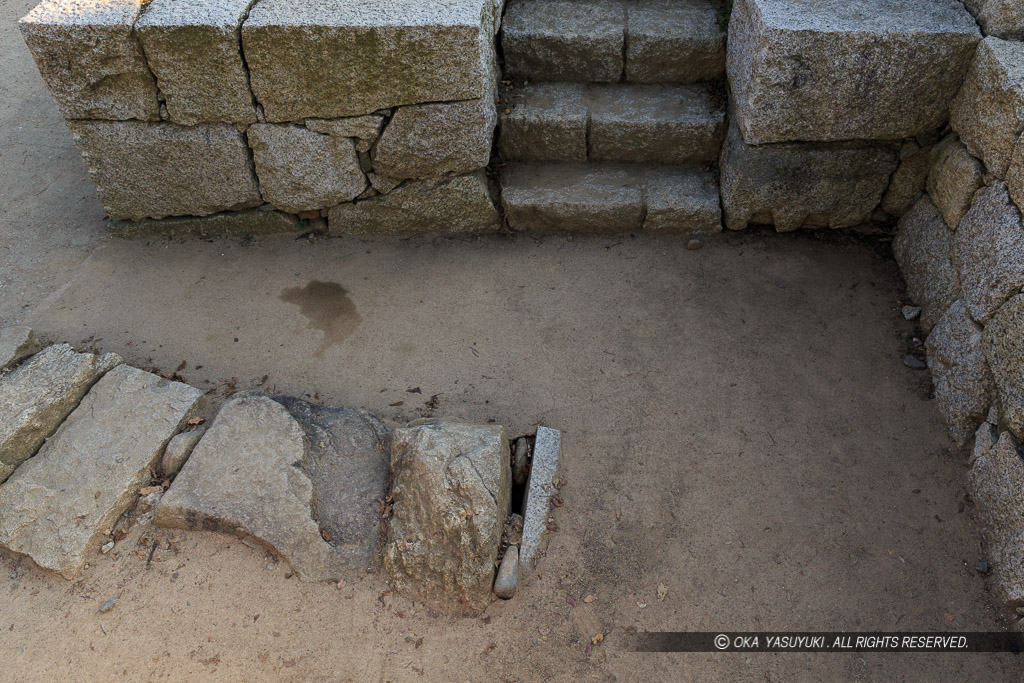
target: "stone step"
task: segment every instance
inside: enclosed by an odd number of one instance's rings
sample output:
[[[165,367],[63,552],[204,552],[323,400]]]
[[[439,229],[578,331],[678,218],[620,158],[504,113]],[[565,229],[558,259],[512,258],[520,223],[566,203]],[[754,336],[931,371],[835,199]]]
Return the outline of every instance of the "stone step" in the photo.
[[[520,163],[507,166],[501,173],[502,203],[508,223],[514,230],[550,232],[593,232],[608,233],[640,231],[686,234],[708,234],[721,232],[721,214],[717,181],[714,173],[690,167],[571,163]]]
[[[501,41],[504,53],[506,76],[516,79],[550,81],[668,83],[692,83],[722,78],[725,68],[725,33],[721,27],[722,3],[717,0],[640,0],[628,3],[615,0],[510,0],[503,21]]]
[[[499,133],[499,151],[505,161],[604,161],[674,165],[709,162],[717,159],[725,131],[725,107],[708,85],[666,85],[547,83],[529,83],[511,92],[508,112],[502,115]]]

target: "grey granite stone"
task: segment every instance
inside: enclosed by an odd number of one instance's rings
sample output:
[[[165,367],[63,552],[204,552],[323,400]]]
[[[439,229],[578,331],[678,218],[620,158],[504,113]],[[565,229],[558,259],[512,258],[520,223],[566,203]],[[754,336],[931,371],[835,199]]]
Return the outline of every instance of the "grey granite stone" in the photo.
[[[986,358],[994,376],[1000,402],[1002,417],[1006,425],[1020,438],[1024,438],[1024,295],[1018,294],[1002,305],[985,327],[983,337]]]
[[[953,235],[947,228],[941,215],[929,197],[924,196],[902,217],[898,225],[898,232],[893,244],[893,251],[907,286],[908,293],[912,301],[922,308],[921,325],[927,333],[959,296],[959,282],[953,259]]]
[[[74,139],[85,160],[102,202],[111,218],[133,220],[184,215],[203,215],[258,206],[261,200],[243,134],[230,125],[218,124],[184,127],[167,124],[151,124],[135,121],[67,121]]]
[[[241,24],[255,0],[208,0],[198,3],[193,0],[152,0],[135,26],[137,36],[143,46],[148,64],[165,99],[170,121],[184,125],[200,123],[221,122],[249,124],[256,121],[255,103],[249,88],[248,74],[242,57],[239,32]]]
[[[706,0],[641,0],[627,6],[625,73],[628,81],[642,83],[691,83],[716,79],[724,76],[726,53],[725,36],[718,19],[723,10],[719,2]]]
[[[74,0],[44,0],[18,22],[22,35],[62,115],[67,119],[126,119],[159,120],[159,109],[156,84],[146,63],[142,48],[133,34],[133,26],[142,9],[143,0]]]
[[[589,107],[585,97],[585,86],[580,83],[548,83],[540,82],[527,85],[514,91],[509,112],[501,116],[498,137],[498,150],[505,161],[560,161],[564,162],[583,161],[587,160],[587,135],[589,116]]]
[[[949,229],[956,230],[970,206],[975,193],[983,186],[984,167],[981,161],[970,155],[957,134],[952,133],[934,147],[932,155],[932,167],[928,176],[927,187],[929,195],[942,214]]]
[[[60,572],[66,578],[74,578],[92,553],[107,541],[107,530],[136,499],[139,489],[147,483],[168,441],[190,417],[203,393],[198,390],[122,364],[106,373],[35,456],[27,461],[0,487],[0,545],[32,558],[40,566]]]
[[[974,319],[984,324],[1007,299],[1020,292],[1024,284],[1024,223],[1019,212],[1010,199],[1006,184],[996,181],[993,185],[978,192],[972,206],[965,215],[954,237],[954,259],[958,269],[963,301]]]
[[[550,499],[557,490],[554,480],[557,468],[561,437],[561,431],[542,426],[538,426],[531,469],[524,506],[524,522],[519,557],[520,564],[529,567],[535,566],[541,544],[542,535],[547,527]]]
[[[325,208],[353,199],[366,189],[368,182],[360,167],[353,140],[349,138],[315,133],[299,126],[274,124],[253,124],[247,132],[263,199],[284,211],[294,213]]]
[[[1024,40],[1024,0],[969,0],[964,4],[975,13],[979,24],[985,34],[1008,40]]]
[[[45,349],[11,372],[0,379],[0,482],[6,480],[22,463],[31,458],[78,404],[89,388],[109,370],[122,361],[116,354],[97,355],[76,353],[68,344],[58,344]]]
[[[931,147],[922,148],[916,141],[906,141],[901,146],[899,164],[891,179],[880,205],[885,212],[893,216],[900,217],[908,211],[920,197],[925,187],[931,164]]]
[[[496,576],[493,590],[496,596],[503,599],[509,599],[514,597],[518,585],[519,571],[519,555],[518,548],[514,545],[508,547],[503,556]]]
[[[141,239],[157,237],[176,238],[199,237],[246,237],[294,232],[299,229],[298,219],[293,215],[278,211],[259,208],[215,214],[198,217],[180,217],[155,220],[127,221],[117,221],[110,225],[109,230],[115,236],[127,239]]]
[[[0,328],[0,374],[15,366],[25,359],[39,351],[41,347],[32,330],[25,326],[13,326],[11,327]]]
[[[193,430],[177,433],[168,443],[160,460],[160,472],[165,476],[174,476],[179,472],[206,431],[206,426],[200,426]]]
[[[1006,181],[1011,197],[1019,209],[1024,213],[1024,134],[1015,145],[1010,164],[1007,174]]]
[[[384,124],[384,116],[376,114],[363,116],[335,119],[306,119],[305,125],[308,130],[323,134],[355,138],[357,152],[368,152],[379,137]]]
[[[711,172],[681,168],[652,167],[647,170],[643,230],[652,232],[694,235],[718,233],[722,231],[722,222],[719,193],[715,174]]]
[[[950,102],[960,86],[981,33],[959,0],[823,0],[796,3],[791,0],[735,0],[729,24],[728,74],[744,141],[751,144],[797,141],[835,141],[855,139],[899,139],[913,137],[942,126],[948,117]]]

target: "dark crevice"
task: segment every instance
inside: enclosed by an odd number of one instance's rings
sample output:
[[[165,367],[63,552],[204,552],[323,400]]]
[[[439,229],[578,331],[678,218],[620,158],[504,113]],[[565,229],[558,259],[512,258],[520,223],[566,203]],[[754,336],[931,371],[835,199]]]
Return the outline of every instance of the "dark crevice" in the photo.
[[[242,67],[245,73],[247,85],[254,110],[258,108],[262,109],[262,105],[256,97],[252,85],[251,72],[245,55],[241,33],[242,27],[247,20],[252,10],[260,0],[252,0],[245,9],[236,27],[236,34],[238,46],[238,51]]]

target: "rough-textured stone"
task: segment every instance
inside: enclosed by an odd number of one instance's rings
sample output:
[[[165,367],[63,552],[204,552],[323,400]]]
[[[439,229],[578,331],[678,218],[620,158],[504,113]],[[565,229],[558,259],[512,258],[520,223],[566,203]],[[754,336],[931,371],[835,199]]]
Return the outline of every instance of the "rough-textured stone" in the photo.
[[[900,151],[900,162],[881,201],[881,209],[892,216],[901,217],[919,199],[925,186],[931,164],[931,147],[922,148],[919,144],[913,141],[903,142]]]
[[[968,473],[968,487],[982,521],[993,571],[993,578],[1000,598],[1010,606],[1024,606],[1024,467],[1018,442],[1009,432],[1003,432],[994,444],[994,428],[986,423],[979,428],[972,466]]]
[[[778,231],[790,231],[806,225],[836,228],[851,227],[865,222],[879,203],[897,163],[897,153],[891,144],[870,142],[826,143],[787,143],[757,146],[745,144],[734,123],[729,129],[720,162],[722,201],[726,227],[733,230],[743,229],[750,222],[773,223]]]
[[[514,597],[518,585],[519,569],[519,555],[518,548],[514,545],[507,548],[503,556],[495,579],[494,588],[494,592],[497,597],[504,599],[509,599]]]
[[[735,0],[729,24],[728,73],[743,139],[750,144],[795,141],[832,141],[856,139],[906,139],[942,126],[948,118],[949,104],[960,85],[980,35],[976,24],[958,0],[819,0],[815,2],[794,2],[790,0]]]
[[[589,106],[585,97],[585,85],[578,83],[541,83],[529,83],[513,93],[510,111],[502,116],[498,137],[498,148],[503,160],[542,161],[560,161],[564,162],[585,161],[587,157],[587,135],[589,116]]]
[[[1012,298],[997,311],[985,328],[983,337],[986,357],[994,375],[1002,411],[1002,416],[1007,426],[1020,438],[1024,438],[1024,295],[1017,295]]]
[[[19,22],[20,29],[41,74],[64,117],[68,119],[128,119],[159,120],[159,110],[156,84],[146,64],[142,49],[133,34],[132,28],[142,9],[143,0],[79,0],[75,2],[64,0],[44,0]]]
[[[373,162],[374,172],[396,179],[437,177],[470,173],[487,165],[490,158],[496,113],[492,94],[484,98],[470,101],[426,104],[398,108],[379,139]]]
[[[314,0],[262,0],[255,5],[242,28],[242,45],[251,76],[252,89],[271,122],[356,116],[399,105],[474,99],[484,97],[491,74],[488,62],[493,59],[493,0],[455,0],[443,3],[426,3],[421,0],[373,0],[325,3]]]
[[[627,7],[626,52],[625,70],[628,81],[643,83],[692,83],[720,78],[725,72],[725,35],[719,23],[720,3],[706,0],[642,0]]]
[[[561,431],[539,425],[535,442],[530,476],[524,504],[524,522],[519,557],[520,564],[530,566],[535,563],[540,547],[543,533],[547,526],[550,499],[557,490],[554,480],[557,468],[560,447]]]
[[[592,0],[588,2],[577,2],[573,0],[510,0],[502,25],[502,42],[506,74],[511,77],[545,81],[618,82],[623,72],[623,58],[625,10],[620,0]]]
[[[68,344],[49,346],[0,380],[0,482],[6,480],[19,465],[34,455],[47,437],[54,432],[92,386],[106,372],[122,361],[116,354],[97,355],[76,353]]]
[[[200,390],[122,365],[106,373],[35,456],[27,461],[0,487],[0,545],[31,557],[38,565],[58,571],[67,578],[74,578],[91,553],[95,553],[108,537],[106,531],[134,501],[170,439],[188,419],[202,395]]]
[[[985,34],[1009,40],[1024,40],[1024,0],[968,0],[965,4],[975,15]]]
[[[202,215],[257,206],[262,202],[249,158],[249,152],[243,134],[229,125],[215,124],[192,127],[137,122],[67,121],[74,139],[85,160],[102,202],[111,218],[135,220],[184,215]]]
[[[1007,174],[1006,181],[1011,197],[1021,211],[1024,212],[1024,135],[1023,134],[1015,146],[1010,165]]]
[[[200,426],[193,430],[182,432],[174,436],[168,443],[160,460],[160,472],[165,476],[174,476],[179,472],[206,431],[206,426]]]
[[[136,24],[136,33],[143,46],[147,62],[155,77],[172,122],[184,125],[213,122],[252,123],[256,121],[255,104],[249,88],[247,72],[241,55],[239,29],[254,0],[209,0],[202,2],[191,0],[152,0]]]
[[[979,45],[963,86],[951,106],[950,121],[971,154],[983,160],[987,169],[999,178],[1005,178],[1014,146],[1024,130],[1024,43],[1007,41],[989,36]]]
[[[157,508],[156,523],[161,526],[215,530],[256,538],[285,558],[302,579],[313,581],[355,577],[370,565],[379,533],[376,499],[384,496],[387,477],[386,447],[389,430],[379,420],[362,411],[311,406],[296,399],[249,394],[233,398],[222,409],[189,458]]]
[[[490,196],[484,171],[442,180],[419,180],[406,182],[385,194],[334,207],[328,213],[329,230],[336,234],[387,234],[398,235],[421,234],[452,234],[490,231],[498,229],[498,214]]]
[[[40,350],[40,345],[36,339],[34,333],[30,328],[23,326],[14,326],[10,327],[0,328],[0,373],[4,372]]]
[[[997,181],[993,185],[978,192],[971,208],[965,215],[954,237],[954,259],[958,269],[963,301],[974,319],[985,324],[1000,305],[1024,287],[1024,224],[1020,213],[1011,201],[1005,184]]]
[[[984,166],[981,161],[971,156],[966,147],[960,142],[959,135],[954,133],[944,139],[934,147],[932,155],[932,166],[928,176],[927,189],[930,197],[943,216],[948,227],[955,232],[964,215],[970,207],[974,195],[983,183]]]
[[[394,431],[391,452],[391,467],[395,477],[393,490],[394,508],[385,555],[385,563],[395,587],[427,602],[469,612],[482,610],[489,602],[503,525],[509,509],[511,482],[509,443],[504,428],[496,425],[479,426],[440,420],[434,420]]]
[[[358,152],[367,152],[378,139],[384,123],[384,117],[380,115],[369,115],[365,116],[336,119],[306,119],[305,125],[308,130],[318,133],[343,137],[356,138],[356,148]]]
[[[592,87],[590,94],[589,160],[604,161],[673,164],[699,163],[713,161],[717,158],[725,132],[725,111],[716,105],[707,88],[701,86],[643,85],[609,85]]]
[[[714,173],[687,169],[655,167],[648,169],[645,195],[646,207],[643,224],[643,230],[689,235],[718,233],[722,231],[722,221],[718,187]]]
[[[292,213],[325,208],[354,199],[366,189],[368,182],[360,167],[352,138],[319,134],[296,125],[255,124],[250,126],[247,133],[263,198],[274,206]]]
[[[138,239],[156,237],[178,238],[191,237],[245,237],[293,232],[299,229],[299,223],[294,215],[272,210],[263,210],[262,208],[222,213],[199,217],[181,217],[152,220],[114,222],[108,227],[112,235],[127,239]]]
[[[959,283],[953,259],[953,236],[947,228],[941,215],[928,196],[924,196],[903,216],[898,225],[898,232],[893,244],[893,251],[907,286],[908,293],[912,301],[922,308],[921,324],[927,333],[959,296]]]
[[[985,356],[982,340],[982,328],[972,320],[962,302],[956,301],[944,314],[926,339],[927,361],[933,380],[936,403],[954,441],[962,446],[975,432],[979,424],[985,420],[995,398],[995,384]]]

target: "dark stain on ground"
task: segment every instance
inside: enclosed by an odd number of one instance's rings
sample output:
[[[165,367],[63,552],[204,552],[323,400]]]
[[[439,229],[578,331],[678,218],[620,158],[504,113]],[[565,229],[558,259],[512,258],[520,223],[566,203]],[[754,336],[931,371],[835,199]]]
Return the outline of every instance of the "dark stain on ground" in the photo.
[[[361,318],[346,291],[339,283],[313,280],[303,287],[292,287],[284,289],[279,296],[280,300],[299,306],[300,311],[308,320],[307,329],[314,329],[323,332],[324,337],[314,353],[319,358],[331,346],[341,342],[351,334],[361,322]]]

